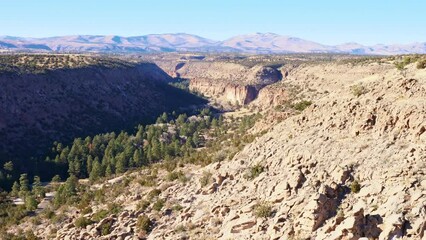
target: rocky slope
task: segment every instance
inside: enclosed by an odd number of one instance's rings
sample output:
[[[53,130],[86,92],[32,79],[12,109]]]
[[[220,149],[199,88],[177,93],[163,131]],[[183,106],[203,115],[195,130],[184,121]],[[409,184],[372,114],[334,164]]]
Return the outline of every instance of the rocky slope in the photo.
[[[386,63],[302,65],[288,74],[287,84],[300,88],[296,98],[313,100],[312,105],[299,114],[288,118],[247,146],[231,160],[200,167],[189,166],[181,168],[190,180],[186,182],[176,182],[159,181],[157,188],[162,190],[159,197],[168,201],[162,211],[154,211],[151,206],[144,210],[138,210],[136,206],[140,199],[148,197],[152,187],[141,187],[136,181],[131,182],[126,192],[115,199],[125,209],[121,214],[108,216],[100,222],[81,229],[73,227],[73,221],[80,214],[76,213],[62,223],[56,235],[57,239],[129,239],[143,237],[135,227],[138,216],[147,215],[153,222],[147,239],[387,239],[426,239],[426,233],[426,134],[425,118],[426,102],[426,70],[417,70],[413,64],[408,66],[406,74],[402,74],[392,64]],[[101,237],[100,230],[107,221],[112,227],[111,233]],[[147,171],[129,174],[130,179],[147,176]],[[47,230],[43,225],[36,228],[36,234],[43,236]],[[206,178],[206,172],[213,174],[205,186],[200,185]],[[182,210],[172,210],[175,204],[182,206]],[[115,185],[120,179],[108,183]]]
[[[1,140],[0,149],[1,155],[12,157],[35,155],[35,149],[43,153],[55,141],[68,141],[78,136],[85,136],[101,132],[130,128],[140,123],[151,121],[164,111],[171,111],[197,104],[204,103],[200,99],[188,93],[170,86],[167,83],[170,77],[154,64],[148,63],[120,65],[88,65],[75,68],[58,68],[39,73],[19,72],[1,72],[0,77],[0,131]]]
[[[303,67],[296,72],[291,80],[323,93],[315,98],[312,106],[299,115],[288,119],[272,128],[270,132],[249,145],[230,162],[216,164],[201,170],[214,172],[216,181],[206,188],[194,186],[189,190],[185,187],[169,188],[168,193],[183,203],[188,202],[186,212],[166,223],[178,224],[192,223],[197,225],[199,231],[214,234],[213,238],[262,239],[310,238],[315,239],[358,239],[362,237],[384,239],[399,238],[421,239],[426,233],[426,180],[424,168],[426,164],[425,134],[425,120],[426,70],[417,71],[412,65],[405,78],[391,65],[372,64],[367,66],[326,65]],[[272,207],[272,215],[268,218],[256,218],[252,212],[256,203],[267,201]],[[258,164],[266,170],[253,180],[248,180],[244,177],[249,169]],[[164,236],[172,237],[179,233],[159,230],[152,233],[153,238]],[[350,86],[361,84],[366,92],[356,98]],[[350,190],[355,180],[360,184],[360,192]]]

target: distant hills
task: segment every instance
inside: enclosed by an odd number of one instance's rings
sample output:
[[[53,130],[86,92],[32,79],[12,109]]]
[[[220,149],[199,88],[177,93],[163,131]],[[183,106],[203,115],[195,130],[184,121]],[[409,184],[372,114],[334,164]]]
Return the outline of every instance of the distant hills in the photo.
[[[226,52],[266,54],[271,53],[333,53],[366,54],[384,55],[417,53],[422,54],[426,54],[426,42],[421,43],[386,45],[380,44],[372,46],[366,46],[356,43],[347,43],[335,46],[322,44],[315,42],[294,37],[280,35],[272,33],[259,33],[244,35],[239,35],[223,41],[215,41],[194,35],[182,33],[175,34],[153,34],[141,36],[128,37],[105,35],[84,35],[66,36],[42,38],[27,38],[7,36],[0,36],[0,52],[70,52],[87,53],[91,52],[98,53],[143,53],[166,52]]]

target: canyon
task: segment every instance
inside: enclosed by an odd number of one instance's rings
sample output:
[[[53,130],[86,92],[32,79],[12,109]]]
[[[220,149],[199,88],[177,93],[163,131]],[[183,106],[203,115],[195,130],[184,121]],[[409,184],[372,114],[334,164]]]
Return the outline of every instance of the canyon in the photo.
[[[79,59],[81,66],[52,68],[39,72],[32,70],[28,72],[5,71],[0,74],[0,132],[1,139],[0,154],[4,159],[27,158],[45,154],[55,141],[68,142],[75,138],[105,132],[133,129],[137,124],[153,122],[161,113],[166,112],[189,110],[195,106],[205,104],[206,101],[182,90],[173,87],[167,84],[172,78],[154,64],[150,63],[130,63],[112,59],[102,64],[102,57],[83,57]],[[60,57],[60,61],[73,63],[67,57]],[[31,168],[31,164],[24,163],[22,168]],[[42,56],[41,60],[53,58],[48,56]],[[25,69],[26,66],[18,66],[18,69]]]
[[[185,80],[189,81],[189,89],[208,97],[212,106],[227,108],[223,121],[238,122],[241,116],[253,113],[262,115],[246,133],[256,137],[236,153],[204,165],[179,162],[174,169],[167,169],[167,162],[154,164],[150,167],[133,171],[90,185],[83,179],[80,184],[92,189],[104,191],[107,201],[103,204],[93,201],[88,203],[93,212],[81,212],[75,205],[56,210],[64,219],[53,224],[44,218],[36,225],[27,220],[16,228],[31,229],[37,237],[52,236],[57,239],[349,239],[426,239],[426,233],[426,128],[425,123],[426,69],[419,67],[416,61],[405,61],[405,57],[357,58],[343,58],[335,60],[305,59],[299,56],[286,56],[286,61],[248,61],[246,57],[202,56],[193,54],[171,55],[144,56],[142,60],[154,63],[169,76],[166,81],[170,83]],[[98,221],[88,223],[83,227],[76,227],[78,218],[94,219],[99,211],[113,203],[121,207],[119,212],[108,214]],[[224,139],[216,155],[223,155],[226,148],[233,145],[232,139]],[[184,175],[183,180],[169,177],[172,172]],[[397,69],[396,64],[403,61],[407,62],[403,69]],[[145,230],[140,229],[141,217],[146,220]],[[145,184],[149,179],[155,179],[155,185]],[[141,202],[149,201],[141,209]],[[102,230],[108,225],[108,233]],[[165,205],[157,206],[158,201]]]

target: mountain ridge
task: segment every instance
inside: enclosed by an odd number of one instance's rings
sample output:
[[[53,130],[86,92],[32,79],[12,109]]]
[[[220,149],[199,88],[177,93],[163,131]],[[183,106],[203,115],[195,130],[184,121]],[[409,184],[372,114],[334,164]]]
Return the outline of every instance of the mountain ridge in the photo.
[[[410,54],[415,53],[422,54],[426,54],[426,42],[418,42],[406,44],[390,44],[392,45],[379,44],[368,46],[353,42],[350,42],[337,45],[329,45],[291,36],[286,36],[273,33],[259,33],[239,35],[232,37],[222,41],[218,41],[191,34],[183,33],[168,33],[166,34],[150,34],[146,35],[125,37],[117,35],[79,35],[59,36],[39,38],[32,38],[8,36],[0,36],[0,52],[57,52],[62,53],[67,52],[90,53],[144,53],[167,52],[213,52],[222,53],[227,52],[256,54],[297,53],[335,53],[342,54],[375,55]]]

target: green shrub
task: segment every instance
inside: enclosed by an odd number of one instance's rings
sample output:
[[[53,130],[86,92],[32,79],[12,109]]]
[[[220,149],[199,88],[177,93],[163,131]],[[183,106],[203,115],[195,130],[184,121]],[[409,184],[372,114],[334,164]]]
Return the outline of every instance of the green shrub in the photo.
[[[112,225],[112,221],[108,221],[101,225],[101,235],[104,236],[110,234]]]
[[[272,207],[269,203],[265,202],[263,202],[255,205],[253,209],[253,215],[257,218],[266,218],[271,216],[272,214]]]
[[[177,212],[182,210],[183,208],[181,205],[177,204],[173,206],[172,209],[173,211],[177,211]]]
[[[139,231],[145,231],[143,232],[148,233],[150,230],[152,222],[151,221],[149,217],[145,215],[142,215],[138,217],[138,220],[136,226]]]
[[[138,182],[141,186],[152,187],[156,185],[156,176],[151,175],[147,175],[149,176],[146,176],[139,180]]]
[[[212,179],[212,173],[208,172],[204,171],[206,172],[203,172],[202,176],[199,181],[200,181],[201,187],[207,186],[212,180],[211,177]]]
[[[158,199],[153,205],[153,209],[157,211],[159,211],[163,208],[165,201],[162,199]]]
[[[355,85],[350,87],[351,91],[351,92],[354,96],[358,97],[366,93],[367,93],[367,91],[365,87],[359,84],[357,85]]]
[[[91,220],[85,217],[80,217],[76,219],[74,223],[75,227],[82,228],[84,228],[89,225],[93,223]]]
[[[154,189],[150,191],[147,196],[148,201],[150,201],[157,197],[161,194],[161,190],[159,189]]]
[[[51,219],[55,216],[55,212],[49,207],[47,208],[45,208],[42,212],[42,216],[43,216],[47,219]]]
[[[117,214],[121,212],[122,210],[122,206],[116,203],[111,203],[109,204],[108,205],[108,213],[111,214]]]
[[[358,193],[360,191],[361,187],[361,186],[357,180],[356,180],[352,182],[350,188],[351,188],[351,192],[354,193]]]
[[[25,239],[28,240],[36,240],[41,239],[37,237],[32,230],[27,230],[25,233]]]
[[[108,211],[104,209],[100,210],[93,215],[92,218],[93,221],[98,222],[103,219],[108,215]]]
[[[143,200],[140,201],[137,205],[137,209],[140,210],[144,211],[149,207],[150,203],[150,202],[147,201],[143,199]]]
[[[291,105],[292,108],[298,111],[302,111],[304,110],[312,104],[312,102],[311,101],[303,100],[299,102]]]
[[[178,225],[175,229],[175,231],[179,233],[187,231],[186,230],[186,229],[184,225]]]
[[[417,69],[425,69],[426,67],[426,59],[422,59],[418,61],[417,66],[416,64]]]
[[[169,172],[166,178],[169,181],[173,181],[177,179],[178,179],[182,182],[186,182],[187,180],[187,179],[185,175],[182,171],[172,171],[174,172]]]
[[[83,209],[82,212],[83,215],[88,214],[93,212],[92,208],[91,207],[87,207]]]
[[[251,180],[257,177],[263,172],[264,172],[264,167],[259,164],[257,164],[249,168],[248,172],[244,175],[244,178]]]

